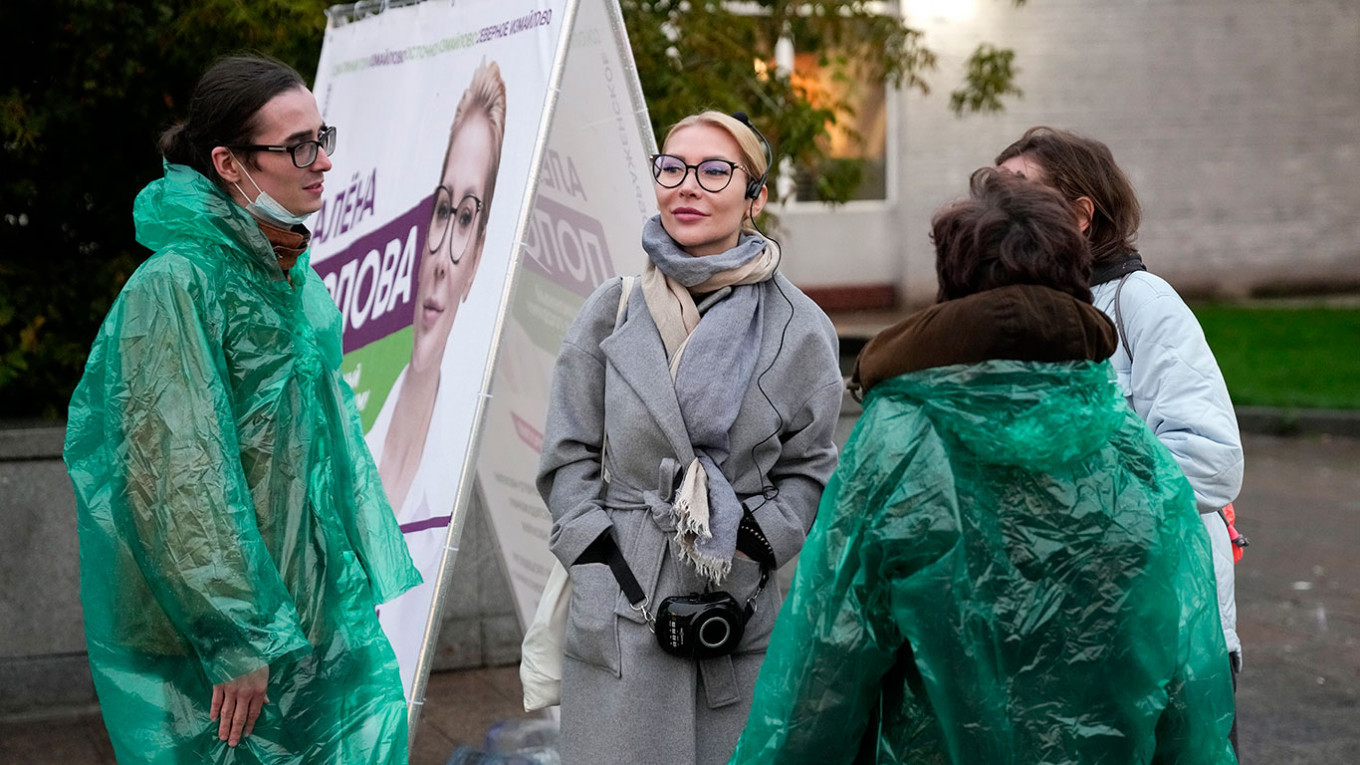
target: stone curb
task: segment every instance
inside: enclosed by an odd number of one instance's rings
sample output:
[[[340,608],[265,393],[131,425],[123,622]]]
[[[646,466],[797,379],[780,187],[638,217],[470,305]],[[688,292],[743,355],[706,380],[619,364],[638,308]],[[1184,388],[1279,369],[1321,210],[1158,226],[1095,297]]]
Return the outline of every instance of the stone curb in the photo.
[[[1240,430],[1251,433],[1284,436],[1307,436],[1326,435],[1360,439],[1360,411],[1281,408],[1271,407],[1237,407],[1236,412]]]
[[[1239,426],[1243,432],[1266,435],[1285,436],[1313,436],[1324,435],[1360,439],[1360,410],[1339,410],[1244,406],[1235,408]],[[48,459],[61,457],[64,439],[64,426],[6,428],[0,425],[0,460]],[[841,417],[857,418],[861,410],[859,404],[846,395],[843,401]]]
[[[61,458],[64,444],[65,428],[64,424],[53,424],[34,427],[10,427],[0,424],[0,461],[18,461],[25,460]]]

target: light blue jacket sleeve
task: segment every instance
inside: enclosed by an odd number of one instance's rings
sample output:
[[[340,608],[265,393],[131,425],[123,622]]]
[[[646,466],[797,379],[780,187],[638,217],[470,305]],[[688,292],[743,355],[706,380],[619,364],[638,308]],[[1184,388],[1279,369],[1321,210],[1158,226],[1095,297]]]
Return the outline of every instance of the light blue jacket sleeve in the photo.
[[[1170,285],[1155,275],[1143,272],[1132,274],[1120,294],[1120,346],[1111,360],[1127,401],[1170,452],[1190,482],[1200,513],[1215,512],[1233,501],[1240,491],[1243,474],[1243,451],[1234,409],[1221,371],[1194,314]],[[1112,281],[1093,288],[1095,305],[1118,323],[1114,303],[1118,282]]]

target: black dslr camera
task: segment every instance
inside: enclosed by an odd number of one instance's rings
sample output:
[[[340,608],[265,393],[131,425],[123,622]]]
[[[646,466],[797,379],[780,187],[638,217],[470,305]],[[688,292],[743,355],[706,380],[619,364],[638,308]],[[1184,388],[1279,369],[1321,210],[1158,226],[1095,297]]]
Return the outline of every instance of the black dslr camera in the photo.
[[[661,602],[655,618],[655,635],[662,649],[668,653],[684,658],[703,659],[718,657],[732,653],[741,641],[748,616],[746,612],[730,594],[725,592],[709,592],[700,594],[668,597]]]

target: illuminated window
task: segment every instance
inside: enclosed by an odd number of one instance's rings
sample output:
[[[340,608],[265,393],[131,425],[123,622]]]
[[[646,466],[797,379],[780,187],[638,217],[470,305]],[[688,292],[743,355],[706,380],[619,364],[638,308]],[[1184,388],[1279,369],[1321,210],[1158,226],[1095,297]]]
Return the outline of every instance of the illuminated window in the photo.
[[[798,7],[785,34],[775,45],[773,62],[754,60],[755,76],[763,78],[774,72],[787,72],[793,84],[806,92],[809,102],[818,107],[836,108],[835,122],[827,125],[828,134],[820,139],[824,156],[815,162],[780,166],[779,199],[798,202],[821,202],[828,198],[822,191],[828,186],[842,189],[852,187],[847,200],[887,200],[889,184],[888,135],[891,123],[887,115],[891,107],[887,86],[861,74],[855,60],[838,51],[831,41],[821,39],[817,24],[808,22],[815,9]],[[744,15],[769,15],[770,3],[747,0],[727,0],[721,4],[727,11]],[[868,0],[856,3],[858,11],[897,18],[901,12],[898,0]]]
[[[855,172],[852,166],[860,159],[859,180],[850,196],[850,200],[882,200],[887,198],[888,165],[887,160],[888,105],[886,86],[855,76],[853,61],[844,69],[822,63],[836,60],[833,53],[794,53],[791,77],[795,85],[806,90],[810,103],[819,107],[840,102],[849,106],[837,110],[835,124],[828,124],[828,135],[821,139],[821,147],[826,155],[814,165],[800,164],[794,167],[794,198],[799,201],[822,201],[822,183],[833,182],[845,174]]]

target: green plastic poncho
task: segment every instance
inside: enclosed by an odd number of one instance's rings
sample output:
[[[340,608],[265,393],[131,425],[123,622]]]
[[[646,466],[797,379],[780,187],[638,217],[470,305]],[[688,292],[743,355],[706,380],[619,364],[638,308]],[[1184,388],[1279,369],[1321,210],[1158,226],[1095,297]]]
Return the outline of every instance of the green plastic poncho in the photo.
[[[824,496],[760,674],[750,718],[733,761],[743,763],[954,763],[958,764],[1233,763],[1227,736],[1234,713],[1229,668],[1219,622],[1209,548],[1189,486],[1168,453],[1121,399],[1107,363],[990,361],[905,374],[874,387]]]
[[[304,253],[292,270],[291,287],[256,222],[203,176],[184,166],[167,164],[165,176],[140,192],[134,210],[138,241],[156,252],[128,281],[97,335],[82,379],[71,401],[65,455],[77,497],[84,617],[92,673],[113,748],[120,762],[194,763],[407,762],[406,709],[394,654],[377,621],[374,606],[419,583],[365,443],[349,387],[341,379],[340,315]],[[267,701],[252,734],[232,749],[218,739],[209,715],[212,687],[266,665],[270,667]]]

